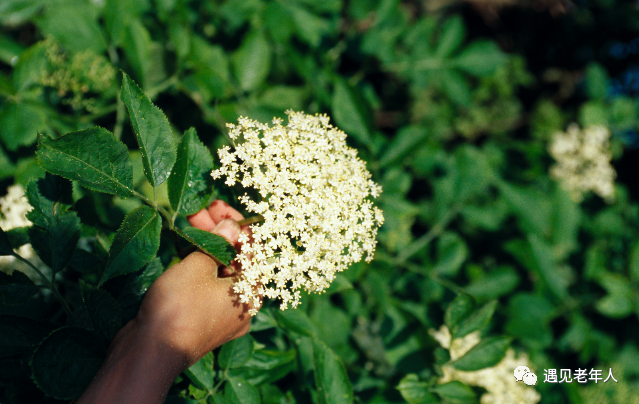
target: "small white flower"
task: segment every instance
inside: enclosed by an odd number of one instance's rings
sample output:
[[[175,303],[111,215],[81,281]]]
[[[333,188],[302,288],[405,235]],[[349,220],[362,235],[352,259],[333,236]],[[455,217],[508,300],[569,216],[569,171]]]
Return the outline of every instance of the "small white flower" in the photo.
[[[362,160],[357,157],[357,151],[345,145],[346,134],[329,124],[329,118],[324,115],[311,116],[300,112],[287,111],[288,123],[285,127],[280,119],[273,119],[273,127],[245,118],[239,118],[238,125],[228,124],[235,149],[232,153],[227,146],[218,151],[222,167],[212,172],[213,178],[226,177],[226,183],[231,185],[237,181],[243,186],[255,188],[262,199],[255,202],[246,194],[238,198],[248,211],[260,215],[265,219],[262,223],[252,225],[253,243],[245,242],[236,259],[243,267],[242,275],[234,288],[243,302],[252,302],[255,307],[260,307],[262,296],[281,299],[281,309],[300,304],[300,288],[312,292],[321,292],[329,286],[335,275],[363,257],[370,262],[375,248],[377,230],[383,222],[383,213],[368,200],[381,194],[381,187],[374,183]]]

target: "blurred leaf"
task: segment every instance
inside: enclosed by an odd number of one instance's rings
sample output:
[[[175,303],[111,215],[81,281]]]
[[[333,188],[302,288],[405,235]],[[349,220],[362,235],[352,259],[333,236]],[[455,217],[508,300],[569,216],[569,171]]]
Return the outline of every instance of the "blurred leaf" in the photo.
[[[98,290],[81,281],[80,286],[84,307],[90,320],[94,330],[100,333],[104,337],[106,341],[111,341],[119,330],[123,327],[123,315],[121,306],[110,294],[103,290]]]
[[[168,192],[169,200],[174,211],[186,215],[192,215],[206,206],[209,200],[213,184],[213,180],[210,174],[213,169],[213,161],[210,152],[198,138],[195,129],[191,127],[184,135],[178,147],[177,161],[168,180]]]
[[[7,37],[0,35],[0,61],[1,61],[8,65],[13,65],[15,61],[17,61],[18,56],[24,51],[24,46],[23,46]],[[1,16],[2,12],[0,9],[0,26],[2,18]]]
[[[46,116],[44,107],[32,104],[19,104],[12,102],[5,102],[0,107],[0,137],[9,151],[15,151],[22,146],[30,146],[36,141],[38,132],[43,130],[46,126]]]
[[[4,357],[24,353],[29,353],[39,344],[41,340],[51,332],[51,326],[43,322],[37,321],[30,318],[4,314],[0,316],[0,357]]]
[[[232,376],[242,377],[254,386],[265,384],[272,384],[292,371],[296,368],[296,360],[297,356],[295,350],[281,351],[262,349],[254,352],[250,359],[242,367],[229,369],[228,374]]]
[[[32,358],[31,367],[33,371],[33,378],[37,386],[48,396],[63,400],[71,400],[77,398],[84,391],[99,369],[106,354],[107,344],[100,336],[93,332],[79,327],[63,327],[55,331],[45,338],[35,351]]]
[[[410,404],[421,404],[438,403],[439,401],[434,395],[429,392],[429,387],[428,383],[419,380],[418,376],[415,374],[408,374],[402,378],[397,387],[403,398]]]
[[[313,341],[315,380],[320,404],[332,404],[353,403],[354,398],[351,384],[343,364],[337,355],[321,341],[313,339]]]
[[[295,24],[299,37],[313,47],[319,47],[322,37],[330,33],[330,27],[328,18],[323,18],[308,11],[303,7],[292,2],[281,1],[281,3],[287,10],[290,14]]]
[[[68,50],[78,52],[89,50],[99,54],[106,50],[107,45],[99,25],[96,20],[96,16],[89,3],[79,0],[61,0],[46,5],[44,12],[36,19],[37,25],[45,36],[49,35],[53,37],[65,46]]]
[[[124,72],[121,94],[122,100],[128,109],[131,121],[142,156],[145,176],[152,186],[156,187],[163,183],[169,176],[176,160],[176,149],[173,139],[171,127],[164,113],[154,105],[151,101],[133,81]]]
[[[250,384],[244,379],[236,377],[228,377],[224,390],[225,395],[231,399],[235,404],[259,404],[260,402],[259,392]]]
[[[458,324],[470,314],[474,307],[474,301],[469,295],[463,294],[458,294],[451,304],[447,308],[445,313],[444,322],[445,324],[451,332],[457,328]]]
[[[132,164],[130,160],[127,147],[104,128],[96,127],[81,131],[69,133],[56,139],[50,139],[44,136],[39,136],[38,150],[36,154],[40,165],[50,172],[72,180],[76,180],[83,186],[96,191],[117,195],[124,198],[130,195],[133,190],[132,171]]]
[[[189,368],[183,372],[191,381],[191,382],[201,389],[210,391],[214,389],[214,359],[213,352],[210,352]]]
[[[275,310],[274,313],[278,324],[286,331],[292,331],[301,335],[312,337],[316,335],[315,326],[302,310],[283,310],[285,311]]]
[[[497,183],[502,194],[512,207],[514,212],[520,220],[522,228],[526,233],[533,233],[540,237],[545,237],[550,234],[551,228],[551,207],[548,198],[535,190],[518,188],[501,181]]]
[[[226,266],[230,265],[230,262],[235,258],[236,252],[234,248],[224,237],[193,227],[188,227],[177,231],[179,234],[191,243],[199,248],[206,253],[214,257]]]
[[[100,281],[100,284],[113,277],[136,271],[152,260],[155,256],[158,250],[160,243],[161,219],[155,210],[145,205],[143,205],[127,214],[123,222],[116,233],[111,246],[106,267]]]
[[[485,300],[498,298],[511,292],[515,289],[520,282],[520,277],[517,272],[511,266],[500,266],[492,270],[484,277],[474,281],[464,288],[465,292],[472,296],[478,300]]]
[[[633,310],[635,293],[628,279],[621,274],[611,273],[603,273],[598,278],[599,284],[607,291],[607,295],[596,302],[595,306],[598,311],[608,317],[615,318],[622,318],[631,314]]]
[[[136,19],[145,11],[150,7],[149,0],[130,0],[126,1],[114,0],[106,0],[103,12],[106,27],[110,36],[110,39],[113,45],[121,45],[124,41],[126,33],[130,25],[132,20]]]
[[[610,87],[609,78],[605,69],[600,65],[596,63],[590,63],[586,70],[585,82],[587,95],[593,99],[604,99],[608,95],[608,91]]]
[[[562,272],[558,271],[558,265],[554,256],[552,248],[547,244],[534,235],[530,235],[528,238],[536,265],[534,269],[536,269],[543,283],[558,297],[562,299],[567,299],[569,295],[567,290],[571,280],[566,278]]]
[[[568,192],[564,190],[560,185],[555,189],[553,201],[554,205],[552,224],[553,251],[560,253],[559,258],[564,258],[578,246],[577,239],[581,218],[581,211]]]
[[[11,255],[14,253],[12,245],[9,239],[9,238],[4,230],[0,228],[0,255]]]
[[[261,31],[256,30],[249,33],[247,37],[242,43],[241,47],[237,50],[232,59],[233,60],[234,72],[237,79],[242,90],[247,91],[255,90],[264,82],[270,72],[272,53],[269,42]]]
[[[3,0],[0,4],[0,25],[9,26],[19,26],[25,23],[41,10],[41,9],[46,2],[45,0]]]
[[[207,102],[214,97],[221,97],[231,90],[229,66],[229,62],[225,52],[220,46],[212,46],[199,36],[193,36],[190,41],[191,47],[189,58],[189,62],[194,66],[195,72],[194,80],[196,81],[196,85],[191,90],[197,98],[201,98],[203,102]]]
[[[510,299],[508,306],[508,314],[505,329],[509,334],[530,346],[540,348],[549,346],[552,342],[552,332],[550,326],[550,322],[555,314],[555,307],[546,299],[540,296],[524,293],[518,293]]]
[[[452,339],[462,338],[467,335],[475,331],[482,330],[488,325],[495,311],[497,305],[497,301],[491,301],[477,310],[467,316],[452,329]]]
[[[462,17],[459,15],[454,15],[445,21],[442,27],[435,51],[435,55],[440,58],[446,58],[453,54],[458,49],[465,38],[465,26]]]
[[[475,41],[468,46],[453,60],[454,66],[474,76],[483,77],[493,73],[496,69],[507,61],[507,57],[499,48],[496,43],[489,41]]]
[[[123,48],[129,62],[132,66],[136,76],[143,88],[148,88],[151,84],[148,77],[152,70],[158,67],[153,65],[152,54],[152,40],[149,32],[140,21],[140,19],[130,19],[124,32]],[[123,90],[125,84],[123,78]],[[135,93],[134,97],[140,96]],[[126,73],[122,73],[127,77]],[[124,102],[124,97],[121,98]]]
[[[291,86],[270,86],[262,95],[260,99],[260,104],[283,111],[288,109],[297,110],[301,110],[303,107],[303,102],[306,92],[303,88]]]
[[[439,83],[441,86],[443,92],[455,103],[466,107],[470,105],[471,99],[471,90],[468,82],[465,77],[456,71],[450,70],[440,70],[441,75]]]
[[[476,402],[476,395],[470,387],[463,383],[459,381],[454,380],[437,386],[430,389],[435,392],[443,399],[447,400],[451,400],[455,402],[470,403]]]
[[[630,253],[629,262],[629,269],[630,279],[634,282],[639,282],[639,241],[634,243]]]
[[[481,341],[460,358],[451,363],[456,369],[464,371],[475,371],[494,366],[502,360],[511,343],[511,339],[507,337],[496,337],[487,339]]]
[[[430,132],[424,128],[419,126],[407,126],[401,128],[386,148],[384,148],[383,153],[378,162],[380,167],[384,167],[396,162],[410,153],[414,151],[414,148],[425,140],[430,134]]]
[[[232,340],[224,344],[221,349],[218,356],[218,363],[221,369],[237,368],[242,366],[252,357],[254,350],[254,342],[249,333],[243,336]]]
[[[21,272],[14,270],[12,274],[10,275],[0,271],[0,303],[7,305],[18,305],[27,302],[34,294],[38,292],[40,288],[33,283],[26,275]]]
[[[462,238],[457,234],[449,232],[444,232],[439,238],[437,244],[437,260],[433,269],[436,273],[449,276],[455,276],[468,256],[468,248]]]
[[[335,87],[333,95],[331,108],[333,112],[333,116],[338,127],[348,135],[352,136],[363,145],[370,147],[371,143],[371,133],[370,114],[365,102],[355,89],[351,88],[344,80],[339,79],[334,83]]]

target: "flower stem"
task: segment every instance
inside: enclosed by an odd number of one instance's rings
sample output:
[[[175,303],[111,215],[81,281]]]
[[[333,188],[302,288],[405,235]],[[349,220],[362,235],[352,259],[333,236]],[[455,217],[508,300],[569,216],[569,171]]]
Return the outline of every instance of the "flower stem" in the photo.
[[[254,216],[238,221],[238,224],[241,226],[248,225],[260,222],[265,220],[263,216],[261,215],[258,215]]]
[[[47,287],[52,290],[56,297],[60,302],[64,310],[70,319],[74,318],[73,317],[72,311],[53,283],[34,265],[32,263],[21,256],[14,252],[12,255],[19,260],[23,262],[32,268],[42,279]]]

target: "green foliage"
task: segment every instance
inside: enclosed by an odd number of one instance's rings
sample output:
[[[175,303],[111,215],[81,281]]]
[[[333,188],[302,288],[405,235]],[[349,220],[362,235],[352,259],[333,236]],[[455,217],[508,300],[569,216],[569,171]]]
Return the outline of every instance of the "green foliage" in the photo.
[[[0,396],[3,403],[42,402],[76,399],[103,361],[108,343],[123,324],[134,317],[148,287],[172,263],[195,246],[228,266],[236,252],[222,237],[188,226],[186,218],[219,197],[241,211],[236,198],[246,191],[211,180],[217,148],[231,144],[224,125],[244,116],[266,122],[290,109],[329,114],[333,124],[343,130],[384,191],[375,203],[383,209],[385,218],[373,262],[356,264],[338,276],[326,294],[304,296],[301,308],[281,312],[268,300],[253,321],[250,333],[215,350],[185,372],[172,386],[167,403],[419,403],[478,402],[485,391],[457,380],[441,382],[443,366],[471,372],[498,365],[511,347],[529,356],[543,404],[604,402],[598,386],[542,383],[542,369],[612,368],[622,395],[636,390],[639,259],[639,208],[633,175],[639,120],[635,72],[628,64],[636,49],[638,7],[629,1],[577,2],[560,11],[518,2],[488,11],[465,2],[418,3],[395,0],[333,1],[289,0],[175,1],[3,0],[0,11],[0,182],[22,185],[31,208],[27,222],[12,226],[11,213],[3,208],[0,221]],[[610,152],[617,171],[614,203],[589,194],[577,203],[550,172],[554,162],[548,151],[554,135],[572,123],[605,126],[611,133]],[[454,340],[481,335],[480,342],[456,360],[429,335],[444,324]],[[529,26],[548,27],[548,35],[530,35]]]

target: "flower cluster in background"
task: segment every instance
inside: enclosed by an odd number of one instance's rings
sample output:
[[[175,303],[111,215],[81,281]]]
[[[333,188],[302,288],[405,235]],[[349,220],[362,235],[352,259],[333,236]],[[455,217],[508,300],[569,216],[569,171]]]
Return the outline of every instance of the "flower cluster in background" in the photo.
[[[581,130],[577,124],[570,125],[566,132],[559,132],[555,134],[549,147],[549,152],[556,161],[550,172],[551,176],[561,182],[571,194],[575,201],[581,201],[585,193],[591,191],[596,193],[608,202],[612,202],[614,198],[614,182],[616,174],[614,169],[610,163],[611,155],[609,144],[610,133],[607,128],[600,126],[592,126]]]
[[[20,227],[31,226],[32,223],[27,219],[26,215],[32,208],[26,199],[25,192],[21,185],[13,185],[8,187],[6,196],[0,197],[0,227],[5,231]],[[12,256],[0,256],[0,271],[10,274],[15,270],[25,273],[33,281],[37,283],[41,282],[40,276],[30,267],[25,263]],[[30,244],[25,244],[16,250],[17,254],[34,264],[38,268],[46,271],[48,268],[41,261],[38,257]]]
[[[377,229],[383,222],[382,212],[369,200],[381,194],[381,187],[373,182],[364,162],[358,158],[356,150],[346,146],[346,134],[329,124],[329,118],[323,114],[313,116],[287,110],[288,124],[283,127],[280,119],[273,119],[274,127],[241,117],[238,125],[229,124],[231,138],[234,144],[234,152],[227,146],[218,151],[222,167],[212,172],[214,178],[226,177],[226,184],[230,186],[239,181],[244,188],[254,187],[262,198],[256,202],[246,194],[239,198],[248,211],[263,216],[264,222],[251,225],[253,242],[245,235],[241,235],[242,249],[236,259],[243,266],[242,276],[234,288],[244,302],[251,302],[256,308],[261,305],[262,296],[281,299],[281,309],[299,305],[301,288],[310,292],[321,292],[329,286],[336,274],[362,258],[371,261],[376,244]]]
[[[444,365],[442,369],[444,376],[439,380],[440,384],[456,380],[471,385],[482,387],[487,391],[480,397],[480,404],[500,404],[504,403],[521,404],[537,404],[541,398],[538,392],[533,388],[517,382],[513,376],[513,370],[522,365],[530,367],[529,358],[523,353],[516,356],[513,349],[509,347],[504,358],[495,366],[471,372],[457,370],[451,365]],[[444,348],[449,349],[451,360],[459,359],[480,342],[480,331],[475,331],[461,338],[452,339],[450,332],[446,326],[442,326],[438,331],[432,330],[428,331]]]

